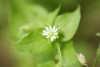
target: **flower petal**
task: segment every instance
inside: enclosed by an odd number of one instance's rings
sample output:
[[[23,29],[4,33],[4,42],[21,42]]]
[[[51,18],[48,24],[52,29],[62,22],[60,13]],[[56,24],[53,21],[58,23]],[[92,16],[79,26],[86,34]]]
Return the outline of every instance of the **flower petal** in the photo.
[[[49,33],[50,29],[49,31],[49,27],[46,26],[46,29]]]
[[[46,38],[50,38],[52,40],[50,41],[54,41],[57,37],[55,36],[58,35],[57,29],[54,25],[54,27],[50,26],[46,26],[46,30],[42,30],[42,36],[43,34]]]
[[[47,38],[51,37],[49,36],[45,37]]]
[[[57,32],[53,33],[56,35],[59,33]]]
[[[51,41],[54,41],[56,38],[56,36],[52,36],[51,39]]]
[[[55,32],[56,27],[54,25],[53,29],[53,32]]]
[[[51,37],[51,41],[53,41],[55,39]]]
[[[48,32],[46,30],[42,30],[43,34],[44,33]]]
[[[48,33],[42,33],[42,35],[48,35]]]
[[[52,32],[53,31],[51,26],[49,26],[50,32]]]
[[[42,35],[49,35],[49,33],[45,30],[43,30],[42,33]]]
[[[57,28],[56,27],[54,32],[57,32]]]

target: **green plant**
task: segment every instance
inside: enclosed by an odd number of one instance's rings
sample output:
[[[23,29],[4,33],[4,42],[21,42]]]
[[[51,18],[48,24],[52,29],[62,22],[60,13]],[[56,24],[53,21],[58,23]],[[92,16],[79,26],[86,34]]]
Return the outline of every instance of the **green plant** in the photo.
[[[74,50],[73,46],[73,42],[72,39],[77,30],[80,20],[80,6],[78,6],[76,10],[72,12],[67,12],[63,14],[59,15],[58,14],[59,10],[60,12],[61,5],[58,6],[58,8],[51,12],[50,12],[43,7],[36,4],[32,5],[30,5],[26,3],[20,3],[19,0],[15,0],[11,2],[13,6],[11,9],[11,12],[9,20],[10,24],[10,27],[13,40],[17,43],[14,45],[12,45],[13,50],[14,50],[17,55],[18,56],[16,56],[18,60],[16,61],[19,61],[19,65],[17,67],[82,67],[82,66],[78,60],[77,55]],[[44,30],[46,26],[50,26],[53,27],[53,26],[58,28],[58,32],[57,36],[59,36],[53,40],[54,41],[49,40],[42,35],[42,31]],[[16,64],[15,66],[16,67]]]

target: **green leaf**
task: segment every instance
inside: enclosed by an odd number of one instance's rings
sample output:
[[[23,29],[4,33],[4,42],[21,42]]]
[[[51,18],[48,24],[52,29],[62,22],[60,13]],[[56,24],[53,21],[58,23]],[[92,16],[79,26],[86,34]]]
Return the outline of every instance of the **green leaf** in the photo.
[[[63,60],[63,67],[82,67],[79,61],[78,60],[77,56],[73,48],[73,43],[74,42],[70,41],[68,42],[64,45],[63,46],[62,52]]]
[[[41,33],[43,31],[39,30],[34,30],[34,31],[28,34],[21,38],[23,39],[19,40],[17,44],[13,46],[14,48],[20,51],[25,52],[30,52],[34,55],[36,63],[42,63],[53,59],[55,55],[57,50],[56,49],[54,45],[50,43],[47,39],[43,37]]]
[[[55,62],[53,61],[48,61],[46,62],[41,64],[37,64],[37,67],[55,67]]]
[[[45,26],[47,24],[44,23],[45,19],[46,18],[48,13],[46,9],[44,7],[34,4],[35,5],[30,5],[26,3],[24,4],[20,4],[20,7],[18,2],[17,4],[16,2],[16,5],[12,7],[11,8],[11,13],[9,17],[9,20],[10,28],[13,39],[18,40],[21,36],[25,34],[31,30],[35,28],[40,28]],[[23,32],[24,29],[25,32]]]
[[[25,34],[34,28],[38,29],[36,28],[42,28],[46,26],[47,25],[52,25],[59,11],[61,6],[60,6],[55,10],[53,12],[49,13],[48,12],[44,7],[34,4],[35,5],[23,4],[21,5],[20,3],[20,8],[18,4],[16,4],[16,6],[12,8],[10,9],[12,9],[11,14],[9,18],[10,25],[10,29],[12,34],[13,39],[18,40],[21,36]],[[15,8],[16,7],[18,8]],[[26,32],[23,32],[24,31]]]
[[[15,59],[14,67],[36,67],[34,62],[34,58],[32,54],[28,52],[26,52],[16,51],[18,50],[14,51]]]
[[[62,15],[59,15],[56,19],[55,24],[57,27],[58,25],[61,31],[64,36],[64,39],[62,40],[67,41],[71,39],[72,39],[72,38],[74,35],[78,27],[80,20],[80,7],[79,7],[73,12],[68,12]]]
[[[58,8],[53,11],[54,12],[49,13],[46,19],[47,26],[48,25],[53,25],[57,15],[61,7],[61,5],[59,5]]]

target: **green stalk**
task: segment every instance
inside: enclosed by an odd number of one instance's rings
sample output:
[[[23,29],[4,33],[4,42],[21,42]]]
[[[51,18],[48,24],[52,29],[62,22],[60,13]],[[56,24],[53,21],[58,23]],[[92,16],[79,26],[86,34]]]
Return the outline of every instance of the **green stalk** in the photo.
[[[93,64],[93,67],[97,67],[96,66],[98,62],[97,55]]]
[[[97,67],[96,66],[98,62],[98,58],[100,55],[100,44],[98,50],[97,48],[97,53],[94,63],[93,62],[93,67]]]
[[[59,61],[56,66],[57,67],[62,67],[62,57],[61,53],[60,44],[57,43],[56,45],[57,47],[59,57],[58,61],[59,59]]]

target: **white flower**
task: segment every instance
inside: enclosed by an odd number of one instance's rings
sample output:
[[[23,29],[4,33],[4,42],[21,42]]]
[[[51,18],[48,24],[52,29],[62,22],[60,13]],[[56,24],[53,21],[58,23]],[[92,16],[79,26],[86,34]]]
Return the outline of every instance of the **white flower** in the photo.
[[[42,30],[42,35],[46,37],[46,38],[50,38],[51,40],[52,41],[53,41],[57,38],[58,32],[56,27],[54,26],[55,27],[50,26],[46,26],[46,29],[44,30]]]
[[[84,55],[80,53],[79,55],[78,53],[78,59],[82,65],[88,65],[86,63],[86,59]]]

